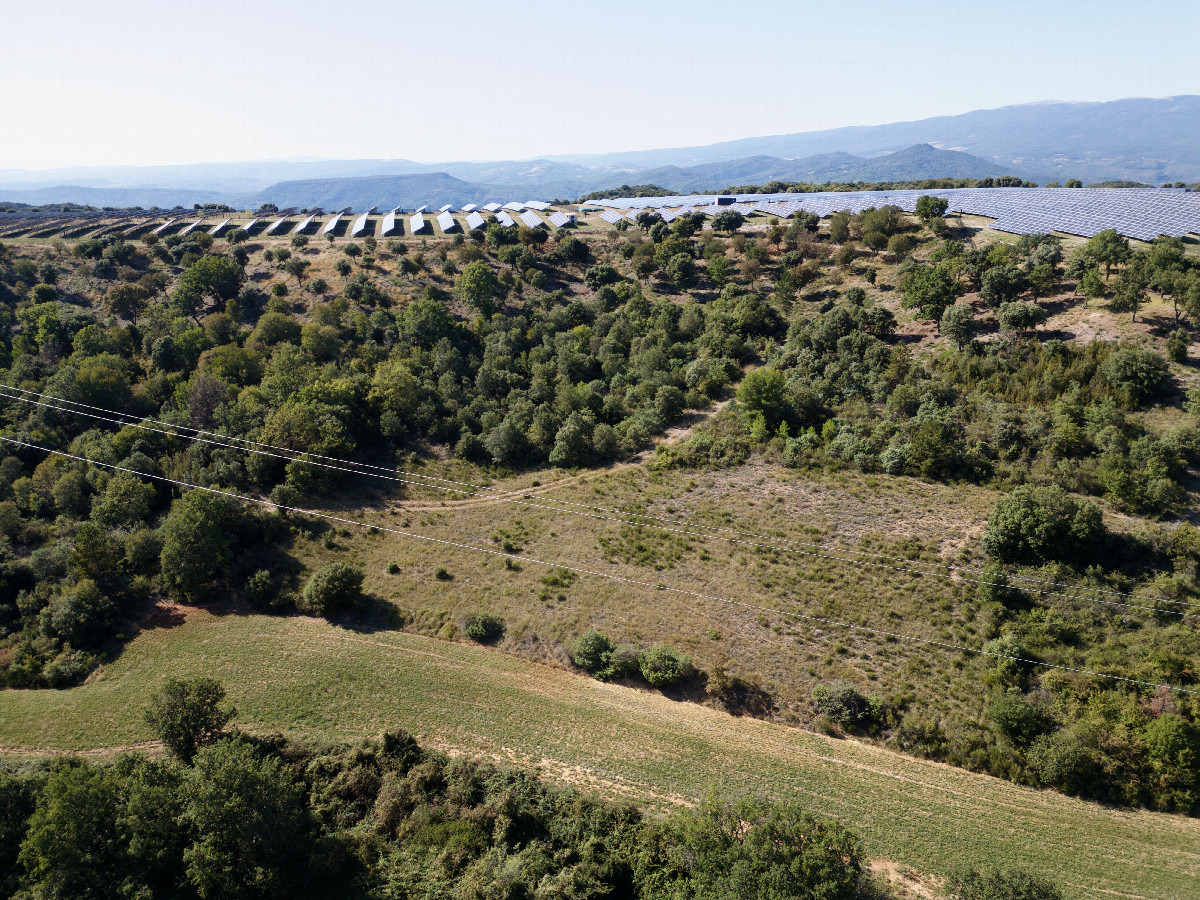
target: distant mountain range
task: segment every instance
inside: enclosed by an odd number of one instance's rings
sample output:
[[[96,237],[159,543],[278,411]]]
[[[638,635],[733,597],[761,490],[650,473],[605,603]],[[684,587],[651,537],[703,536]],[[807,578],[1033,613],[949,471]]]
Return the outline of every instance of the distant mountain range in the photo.
[[[589,192],[630,184],[653,183],[678,192],[710,192],[727,186],[782,181],[890,181],[945,177],[974,178],[1012,174],[1041,183],[1078,177],[1086,182],[1129,180],[1150,183],[1200,181],[1200,95],[1163,99],[1134,99],[1100,103],[1049,103],[1015,106],[903,123],[754,138],[695,147],[511,161],[426,164],[405,160],[290,160],[180,166],[79,168],[44,171],[0,170],[0,199],[33,204],[75,202],[101,206],[169,206],[216,202],[247,209],[267,201],[282,206],[414,206],[515,199],[571,199]]]

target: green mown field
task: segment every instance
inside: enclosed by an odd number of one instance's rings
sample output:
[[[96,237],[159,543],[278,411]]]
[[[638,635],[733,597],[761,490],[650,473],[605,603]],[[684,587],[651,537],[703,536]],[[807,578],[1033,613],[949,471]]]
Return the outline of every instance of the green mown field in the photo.
[[[150,738],[139,711],[166,678],[211,675],[225,682],[243,728],[314,742],[344,741],[402,727],[436,748],[537,767],[548,777],[658,807],[694,801],[713,783],[725,794],[760,793],[801,798],[815,810],[840,819],[863,835],[870,857],[892,860],[934,876],[962,863],[1021,865],[1054,876],[1073,897],[1193,898],[1200,879],[1200,821],[1143,811],[1113,810],[849,741],[830,738],[611,685],[486,649],[396,632],[354,632],[314,619],[227,615],[191,610],[140,634],[120,657],[79,688],[60,691],[7,691],[0,694],[0,743],[11,756],[24,751],[84,751],[135,745]]]

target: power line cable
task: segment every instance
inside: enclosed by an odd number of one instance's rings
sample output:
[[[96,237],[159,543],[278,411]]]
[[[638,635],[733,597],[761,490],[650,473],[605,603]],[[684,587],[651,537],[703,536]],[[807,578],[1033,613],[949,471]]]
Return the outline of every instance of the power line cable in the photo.
[[[990,581],[963,576],[953,567],[932,564],[921,561],[917,564],[945,570],[951,574],[913,568],[913,561],[876,554],[864,554],[909,563],[900,567],[837,556],[825,550],[822,545],[787,541],[785,543],[818,548],[819,552],[813,552],[759,542],[736,539],[720,535],[612,518],[594,514],[561,509],[534,502],[528,494],[515,491],[502,491],[495,494],[494,499],[539,509],[582,516],[598,520],[650,528],[707,539],[713,537],[732,543],[783,553],[790,553],[911,574],[926,575],[947,580],[958,580],[982,586],[1008,587],[1004,582]],[[125,427],[132,427],[172,437],[264,456],[293,461],[350,474],[359,474],[404,484],[490,499],[476,491],[436,487],[394,475],[356,469],[346,467],[360,464],[339,460],[343,466],[299,458],[306,455],[328,460],[337,458],[280,448],[286,455],[254,448],[275,446],[240,438],[225,438],[245,442],[256,446],[244,447],[212,439],[181,434],[174,430],[180,426],[147,418],[140,421],[118,420],[79,410],[66,409],[55,404],[12,395],[0,390],[0,396],[64,413],[79,415]],[[1198,614],[1101,599],[1084,595],[1051,590],[1025,589],[1032,593],[1072,600],[1079,600],[1189,618],[1198,617]],[[76,404],[89,409],[97,409],[128,418],[134,418],[133,414],[82,404]],[[1146,599],[1150,601],[1188,607],[1198,605],[1185,602],[1166,599],[1156,600]],[[575,504],[587,508],[609,511],[621,516],[631,515],[620,510]],[[145,425],[146,421],[160,423],[164,428],[155,428]],[[1139,596],[1106,591],[1099,592],[1144,599]],[[453,482],[447,479],[435,479],[454,484],[470,484],[465,482]],[[186,426],[182,427],[205,434],[214,434]],[[387,470],[377,466],[365,466],[370,469]],[[404,472],[408,475],[422,477],[419,473]],[[671,521],[658,517],[648,517],[662,521]],[[717,529],[739,533],[731,529]],[[844,552],[856,553],[860,551],[849,550]],[[693,525],[700,528],[712,526]]]
[[[324,460],[341,465],[324,467],[368,475],[372,472],[357,472],[362,469],[388,473],[388,479],[442,491],[436,485],[426,485],[405,481],[395,475],[475,489],[469,492],[453,491],[450,487],[443,490],[455,493],[472,493],[486,491],[501,496],[520,496],[528,500],[531,495],[525,490],[505,490],[478,483],[461,481],[415,472],[347,460],[302,450],[296,450],[241,437],[220,434],[181,423],[174,423],[74,401],[41,392],[33,391],[0,383],[1,388],[45,398],[53,401],[148,422],[176,430],[183,430],[291,454],[294,459],[314,465],[323,465],[311,460]],[[538,494],[538,498],[547,502],[607,513],[612,513],[634,519],[644,519],[732,534],[761,541],[774,540],[794,546],[808,547],[828,552],[825,545],[686,520],[679,517],[667,517],[581,503]],[[1200,607],[1200,604],[1097,587],[1091,587],[1093,593],[1178,606]],[[921,565],[953,572],[972,572],[976,574],[986,574],[986,570],[975,567],[919,561]],[[914,560],[870,551],[846,548],[845,552],[912,565]],[[1005,573],[1005,577],[1028,583],[1060,587],[1060,582],[1012,573]],[[1007,586],[997,582],[974,582],[999,587]],[[24,402],[30,402],[23,398],[0,394]],[[220,443],[221,446],[244,449],[235,445]],[[136,422],[121,422],[122,425],[136,425]],[[340,466],[353,466],[357,469],[341,469]],[[173,436],[189,439],[186,435],[174,434]],[[781,552],[789,552],[782,548],[772,547]],[[1069,594],[1078,599],[1092,599]],[[311,457],[307,461],[298,457]]]
[[[1019,662],[1024,664],[1156,688],[1164,687],[1179,693],[1200,695],[1200,690],[1192,690],[1167,683],[1153,682],[1042,661],[961,645],[794,612],[691,590],[544,560],[533,557],[421,534],[414,531],[371,524],[344,517],[281,504],[228,491],[143,472],[114,464],[97,461],[63,451],[47,448],[14,438],[0,436],[1,441],[96,466],[223,496],[243,502],[256,504],[372,530],[385,532],[445,546],[468,550],[536,565],[540,565],[658,591],[673,593],[842,628],[946,649]]]
[[[504,492],[515,496],[496,495],[493,499],[527,507],[640,527],[645,527],[697,538],[714,538],[756,549],[807,556],[850,564],[954,581],[956,575],[904,566],[899,566],[848,558],[825,551],[814,551],[774,545],[662,525],[632,522],[622,519],[554,507],[534,502],[524,495],[519,500],[515,492]],[[366,472],[322,462],[306,460],[252,447],[243,447],[207,438],[186,435],[146,425],[140,422],[119,420],[80,410],[71,410],[41,401],[15,396],[0,390],[0,396],[72,415],[82,416],[126,427],[132,427],[172,437],[264,456],[293,461],[350,474],[357,474],[420,487],[430,486],[394,475]],[[1025,589],[1033,593],[1070,600],[1077,600],[1177,616],[1181,618],[1199,618],[1200,614],[1160,608],[1042,589]],[[982,586],[1007,587],[1004,583],[957,575],[957,580]],[[472,496],[481,496],[478,492],[447,487],[436,489]],[[109,410],[116,415],[128,414]],[[288,453],[302,453],[302,451],[284,451]],[[1178,601],[1163,601],[1183,605]]]

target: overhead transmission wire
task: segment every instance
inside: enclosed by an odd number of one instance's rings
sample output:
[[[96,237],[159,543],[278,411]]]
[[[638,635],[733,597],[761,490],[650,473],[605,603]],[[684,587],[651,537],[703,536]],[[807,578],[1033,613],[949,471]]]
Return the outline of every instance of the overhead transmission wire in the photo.
[[[174,423],[61,398],[42,392],[33,391],[0,383],[0,389],[6,389],[88,409],[95,410],[138,420],[137,422],[121,422],[117,424],[138,426],[139,422],[150,422],[172,429],[171,436],[192,440],[202,440],[173,432],[179,429],[279,451],[293,455],[290,459],[313,465],[323,465],[312,460],[325,460],[345,466],[358,467],[354,469],[343,469],[333,466],[324,467],[368,475],[372,473],[357,470],[365,469],[388,473],[389,480],[405,481],[397,475],[404,475],[414,478],[475,489],[471,491],[454,491],[450,488],[439,488],[435,485],[419,485],[431,490],[444,490],[455,493],[468,493],[479,497],[478,491],[485,491],[490,494],[516,496],[529,500],[530,496],[526,490],[505,490],[474,482],[467,482],[398,469],[398,467],[386,467],[283,447],[242,437],[221,434],[181,423]],[[601,512],[613,513],[629,518],[663,522],[753,538],[757,541],[775,540],[790,545],[808,547],[828,552],[825,545],[813,542],[799,541],[776,535],[767,535],[722,526],[690,521],[677,516],[668,517],[588,504],[546,496],[540,494],[537,498],[552,503]],[[1200,605],[1166,598],[1152,598],[1132,593],[1097,587],[1089,588],[1094,593],[1173,605],[1196,606]],[[952,572],[972,572],[978,574],[986,574],[986,570],[964,565],[950,565],[920,560],[920,565]],[[844,552],[913,565],[914,560],[866,550],[846,548]],[[1005,577],[1024,582],[1058,587],[1060,582],[1017,574],[1005,573]],[[4,397],[25,402],[32,402],[24,398],[0,393]],[[771,549],[787,552],[784,548],[766,546]],[[297,459],[302,456],[312,458],[309,460]],[[75,412],[51,406],[62,411]],[[992,582],[977,582],[984,585]],[[218,444],[231,447],[235,445]]]
[[[390,470],[375,465],[352,463],[331,457],[283,448],[242,438],[232,438],[188,426],[181,426],[149,418],[138,421],[114,419],[37,400],[12,395],[0,390],[0,396],[64,413],[82,416],[126,427],[132,427],[166,436],[319,467],[350,474],[362,475],[424,488],[496,500],[548,511],[576,515],[597,520],[651,528],[693,537],[717,539],[758,549],[801,555],[893,571],[965,582],[982,586],[1006,587],[1006,583],[954,575],[955,568],[922,562],[917,564],[947,570],[948,574],[913,567],[913,561],[879,554],[867,554],[908,563],[904,567],[839,556],[826,550],[821,545],[784,541],[801,546],[816,547],[820,550],[805,550],[680,528],[630,521],[626,519],[564,509],[535,502],[528,495],[518,491],[496,491],[489,495],[483,495],[476,491],[429,485],[393,474],[382,474]],[[1069,600],[1077,600],[1177,616],[1181,618],[1198,618],[1200,614],[1103,599],[1061,591],[1027,588],[1028,592]],[[100,410],[131,419],[136,417],[132,414],[84,404],[75,404],[88,409]],[[177,433],[178,428],[223,438],[219,440]],[[1146,599],[1151,601],[1190,607],[1197,606],[1183,601]],[[627,516],[631,515],[620,510],[572,504]],[[225,442],[229,440],[239,440],[254,446],[245,447]],[[433,480],[476,487],[465,482],[454,482],[448,479]],[[24,392],[49,397],[57,402],[71,402],[35,392]],[[1136,595],[1105,592],[1135,599],[1144,599]],[[346,465],[360,465],[364,468],[377,471],[361,471]],[[344,465],[334,465],[317,460],[332,459]],[[270,447],[283,451],[278,453],[254,447]],[[149,427],[145,422],[159,423],[163,428]],[[403,472],[411,477],[422,478],[420,473]],[[686,523],[693,528],[713,527]],[[659,517],[645,517],[660,521],[672,521]],[[300,456],[314,456],[314,460],[304,460]],[[731,529],[718,530],[749,534]]]
[[[12,437],[0,436],[0,441],[107,469],[210,493],[237,500],[340,523],[437,544],[617,582],[657,591],[677,594],[816,623],[939,648],[1018,662],[1024,664],[1154,688],[1164,687],[1181,694],[1200,695],[1200,691],[1162,682],[1155,682],[1027,658],[1014,655],[835,620],[706,593],[545,560],[530,556],[427,535],[408,529],[377,525],[327,513],[281,504],[220,489],[94,460],[64,451],[48,448]]]
[[[156,424],[173,430],[171,436],[192,440],[203,440],[175,433],[179,429],[292,454],[292,459],[312,465],[323,465],[312,460],[323,460],[357,468],[348,470],[333,466],[324,467],[368,475],[372,473],[357,471],[363,469],[388,473],[388,479],[413,484],[396,475],[475,489],[467,492],[440,488],[435,485],[417,485],[432,490],[444,490],[455,493],[468,493],[478,496],[477,490],[500,496],[520,496],[528,500],[530,496],[526,490],[504,490],[490,485],[461,481],[432,475],[348,460],[302,450],[297,450],[241,437],[221,434],[181,423],[174,423],[79,402],[5,384],[0,381],[0,388],[44,398],[62,403]],[[557,504],[599,512],[614,513],[628,518],[664,522],[674,525],[681,525],[752,538],[758,541],[774,540],[795,546],[808,547],[827,552],[826,545],[797,540],[686,520],[678,516],[668,517],[582,503],[538,494],[538,499]],[[1098,587],[1088,588],[1093,593],[1172,605],[1200,608],[1199,604],[1159,597],[1155,598],[1128,592]],[[987,571],[976,567],[920,561],[920,565],[952,572],[970,572],[985,575]],[[844,552],[913,565],[914,560],[871,551],[846,548]],[[1005,577],[1028,583],[1059,587],[1060,583],[1053,580],[1005,572]],[[23,397],[14,397],[0,393],[0,395],[24,402],[31,402]],[[1006,586],[998,582],[974,582],[987,585]],[[122,421],[118,423],[127,426],[139,423]],[[790,552],[785,549],[764,545],[782,552]],[[220,444],[238,449],[248,449],[232,445]],[[307,460],[295,459],[301,456],[312,458]]]

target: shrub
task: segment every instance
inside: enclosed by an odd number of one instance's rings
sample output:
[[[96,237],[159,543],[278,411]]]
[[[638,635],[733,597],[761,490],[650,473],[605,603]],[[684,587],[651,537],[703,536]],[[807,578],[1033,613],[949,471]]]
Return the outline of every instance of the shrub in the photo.
[[[1090,501],[1077,501],[1058,486],[1032,486],[1024,485],[998,501],[989,519],[982,546],[989,555],[1006,562],[1035,564],[1049,561],[1080,562],[1093,558],[1106,534],[1100,509]]]
[[[496,642],[503,635],[505,626],[502,618],[489,614],[476,614],[468,619],[464,628],[464,633],[473,641],[483,644],[490,644]]]
[[[1027,752],[1027,762],[1030,770],[1040,783],[1070,794],[1088,794],[1099,773],[1097,761],[1089,750],[1080,744],[1074,736],[1065,731],[1041,736],[1034,741]]]
[[[574,643],[572,655],[572,659],[575,664],[591,673],[596,674],[608,668],[615,647],[606,636],[594,630],[590,630],[578,636]]]
[[[321,615],[334,615],[354,605],[362,596],[361,589],[364,575],[361,567],[345,562],[335,562],[321,568],[310,577],[304,588],[303,597],[304,605],[311,611]]]
[[[1062,900],[1063,894],[1051,881],[1021,869],[1014,868],[1005,870],[967,871],[952,875],[946,886],[955,900]]]
[[[691,663],[688,657],[680,654],[672,647],[665,645],[658,645],[638,654],[638,667],[645,680],[654,687],[663,688],[675,685],[691,674]]]
[[[236,713],[235,709],[220,706],[225,698],[225,691],[222,685],[214,679],[203,677],[189,680],[170,679],[161,691],[151,702],[145,713],[145,720],[168,750],[188,765],[201,747],[214,742],[221,737],[226,726]]]
[[[1160,390],[1166,382],[1168,371],[1166,362],[1161,355],[1151,350],[1133,347],[1124,347],[1110,354],[1101,368],[1101,374],[1127,406],[1137,406]]]
[[[859,728],[870,724],[872,718],[870,701],[851,684],[843,680],[838,680],[828,685],[818,685],[812,689],[812,696],[820,713],[839,726],[849,728]]]
[[[1038,709],[1018,694],[1010,693],[990,704],[986,713],[1003,735],[1013,744],[1018,747],[1027,747],[1049,728],[1049,723]]]

